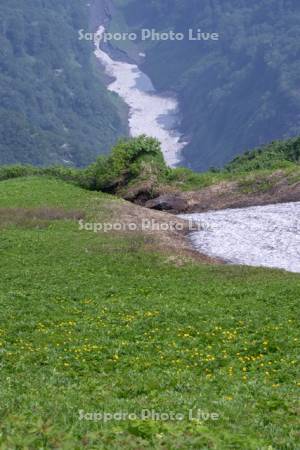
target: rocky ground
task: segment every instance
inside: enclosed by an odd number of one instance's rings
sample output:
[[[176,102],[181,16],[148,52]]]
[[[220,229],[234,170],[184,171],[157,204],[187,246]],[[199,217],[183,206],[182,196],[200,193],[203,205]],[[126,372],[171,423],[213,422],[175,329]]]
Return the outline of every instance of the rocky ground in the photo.
[[[125,193],[125,198],[133,202],[146,207],[175,214],[197,212],[205,212],[211,210],[219,210],[229,208],[235,208],[300,201],[300,180],[287,175],[285,172],[279,170],[268,176],[263,175],[254,179],[250,176],[240,181],[225,181],[197,190],[183,192],[177,189],[162,188],[154,191],[154,198],[150,198],[149,193],[152,188],[148,183],[141,184],[130,189]]]

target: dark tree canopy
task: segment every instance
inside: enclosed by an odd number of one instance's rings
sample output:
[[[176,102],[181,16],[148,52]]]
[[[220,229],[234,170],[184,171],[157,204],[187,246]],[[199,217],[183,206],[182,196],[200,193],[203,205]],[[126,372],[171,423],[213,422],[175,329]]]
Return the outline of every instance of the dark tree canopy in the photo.
[[[88,4],[79,0],[2,0],[0,7],[0,164],[20,162],[40,165],[66,162],[80,166],[91,162],[98,153],[107,153],[121,131],[121,122],[117,112],[102,82],[98,77],[92,63],[92,45],[88,41],[78,41],[78,29],[88,29]]]

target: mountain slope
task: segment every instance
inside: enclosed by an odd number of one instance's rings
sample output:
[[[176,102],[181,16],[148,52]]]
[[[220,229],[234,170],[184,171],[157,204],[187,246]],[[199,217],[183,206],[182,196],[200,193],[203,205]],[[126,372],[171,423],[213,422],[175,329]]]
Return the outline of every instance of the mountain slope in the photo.
[[[187,34],[189,28],[220,33],[220,40],[207,42],[175,41],[149,41],[141,43],[148,55],[142,67],[151,77],[156,87],[162,90],[173,89],[179,94],[183,116],[182,128],[191,141],[184,153],[184,163],[196,170],[204,170],[211,166],[221,166],[241,151],[249,149],[273,140],[299,135],[300,101],[299,87],[300,55],[300,3],[296,0],[281,1],[275,0],[254,0],[250,3],[245,0],[191,0],[187,1],[175,0],[154,0],[150,2],[145,0],[115,0],[130,29],[155,28],[159,31],[166,31],[170,29]]]
[[[89,22],[89,7],[79,0],[52,0],[45,2],[41,0],[2,0],[0,7],[0,164],[20,162],[41,165],[66,162],[79,166],[89,163],[94,159],[96,154],[107,152],[118,136],[124,131],[115,105],[107,92],[103,83],[98,77],[92,63],[92,44],[86,41],[78,41],[78,29],[88,30]]]

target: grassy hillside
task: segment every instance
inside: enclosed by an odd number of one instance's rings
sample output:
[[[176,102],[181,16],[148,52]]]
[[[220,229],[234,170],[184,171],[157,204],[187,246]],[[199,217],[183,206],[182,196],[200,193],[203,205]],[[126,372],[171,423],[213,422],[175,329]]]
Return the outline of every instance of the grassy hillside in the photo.
[[[256,180],[265,181],[271,176],[277,173],[281,179],[285,178],[288,179],[290,184],[300,181],[300,137],[285,140],[272,142],[266,145],[244,153],[236,157],[221,169],[211,168],[208,172],[197,173],[185,168],[180,168],[172,170],[169,175],[169,179],[171,183],[175,183],[179,187],[184,190],[198,189],[215,184],[222,181],[237,181],[242,183],[247,182],[254,184]]]
[[[0,182],[0,271],[0,332],[1,360],[0,449],[117,449],[160,448],[205,449],[295,449],[300,446],[297,422],[299,379],[296,363],[299,355],[297,324],[300,281],[299,275],[270,270],[241,267],[204,265],[194,262],[186,262],[179,267],[163,254],[147,247],[142,237],[129,233],[96,233],[79,230],[77,219],[99,222],[107,221],[120,201],[106,195],[87,191],[51,178],[29,177]],[[173,421],[135,420],[113,421],[108,423],[79,420],[79,411],[139,413],[146,408],[161,412],[177,412],[186,415],[190,408],[219,414],[219,421]]]
[[[245,172],[251,172],[257,170],[272,170],[297,167],[300,163],[300,137],[295,138],[283,141],[276,141],[251,151],[249,151],[237,157],[227,165],[225,166],[225,170],[232,173]]]
[[[78,29],[89,30],[89,6],[80,0],[52,0],[46,2],[42,0],[2,0],[0,8],[0,164],[27,163],[37,165],[46,165],[67,162],[71,165],[80,166],[88,164],[100,153],[106,153],[119,135],[125,133],[115,104],[93,66],[92,59],[93,46],[91,42],[79,41]]]

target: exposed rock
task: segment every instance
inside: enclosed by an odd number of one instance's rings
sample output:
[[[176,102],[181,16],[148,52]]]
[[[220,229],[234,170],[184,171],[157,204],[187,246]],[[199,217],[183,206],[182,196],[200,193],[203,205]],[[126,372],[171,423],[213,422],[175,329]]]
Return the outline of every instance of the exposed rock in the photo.
[[[182,198],[180,194],[165,194],[167,195],[162,195],[154,199],[150,200],[145,203],[145,207],[152,209],[163,211],[167,211],[173,213],[182,213],[188,209],[188,202],[183,198]]]
[[[230,208],[237,208],[273,204],[300,201],[300,181],[294,183],[285,176],[281,176],[280,173],[276,173],[271,176],[263,178],[264,184],[260,183],[260,180],[254,180],[250,183],[240,182],[222,182],[197,191],[186,192],[182,194],[188,205],[188,212],[206,212],[212,210],[218,210]],[[266,184],[267,188],[263,188]]]
[[[159,185],[157,180],[149,178],[147,181],[140,182],[133,186],[129,187],[125,193],[120,193],[120,195],[127,200],[150,209],[165,211],[174,214],[179,214],[187,212],[206,212],[212,210],[219,210],[229,208],[240,208],[245,207],[289,202],[300,201],[300,173],[295,173],[287,174],[283,171],[277,171],[268,176],[259,174],[253,179],[251,175],[243,179],[235,181],[223,181],[196,191],[180,192],[173,186]]]
[[[126,192],[122,194],[121,192],[121,195],[125,200],[130,201],[139,205],[144,205],[146,202],[154,197],[158,196],[159,194],[156,189],[155,184],[150,178],[150,180],[141,182],[136,184],[135,185],[128,188]]]

